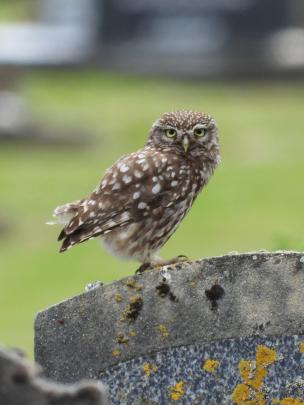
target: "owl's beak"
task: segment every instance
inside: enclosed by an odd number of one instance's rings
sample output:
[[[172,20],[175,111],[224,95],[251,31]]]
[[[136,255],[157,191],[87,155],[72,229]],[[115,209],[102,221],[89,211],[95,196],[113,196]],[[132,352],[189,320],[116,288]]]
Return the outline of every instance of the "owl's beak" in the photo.
[[[184,136],[182,142],[183,147],[185,151],[186,153],[189,147],[189,140],[188,136]]]

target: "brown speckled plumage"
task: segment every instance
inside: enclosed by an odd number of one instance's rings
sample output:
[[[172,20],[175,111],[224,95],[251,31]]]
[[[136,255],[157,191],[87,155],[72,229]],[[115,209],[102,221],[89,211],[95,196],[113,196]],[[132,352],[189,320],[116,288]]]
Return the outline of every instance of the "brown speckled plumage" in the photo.
[[[101,235],[106,245],[114,254],[127,258],[131,258],[146,264],[157,261],[157,252],[174,232],[190,208],[198,194],[206,184],[220,160],[217,129],[214,119],[209,115],[198,112],[183,110],[165,114],[153,124],[145,147],[119,159],[106,173],[100,184],[88,198],[56,208],[54,215],[65,226],[58,239],[62,241],[61,253],[76,244]],[[170,129],[172,135],[167,135]]]

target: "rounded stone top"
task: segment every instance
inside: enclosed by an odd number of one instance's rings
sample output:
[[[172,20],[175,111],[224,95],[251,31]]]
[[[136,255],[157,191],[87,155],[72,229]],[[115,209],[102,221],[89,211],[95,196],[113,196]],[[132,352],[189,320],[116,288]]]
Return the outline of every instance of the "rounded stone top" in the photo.
[[[154,270],[148,271],[141,275],[131,276],[97,288],[58,304],[38,314],[35,323],[35,351],[36,361],[46,369],[47,374],[57,380],[69,382],[85,378],[96,378],[104,370],[130,359],[175,347],[225,339],[257,335],[268,336],[302,334],[304,329],[303,295],[304,279],[304,253],[282,251],[271,253],[265,251],[242,254],[233,254],[163,267],[160,271]]]

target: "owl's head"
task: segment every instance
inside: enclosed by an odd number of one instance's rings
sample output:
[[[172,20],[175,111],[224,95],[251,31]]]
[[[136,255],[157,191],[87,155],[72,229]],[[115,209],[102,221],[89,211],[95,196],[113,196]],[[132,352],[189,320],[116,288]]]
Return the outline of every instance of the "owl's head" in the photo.
[[[188,110],[180,110],[178,111],[164,113],[153,125],[150,132],[148,140],[148,145],[162,149],[172,149],[181,154],[196,157],[202,156],[202,157],[218,159],[219,155],[219,150],[218,131],[214,119],[209,115],[199,112],[195,112]]]

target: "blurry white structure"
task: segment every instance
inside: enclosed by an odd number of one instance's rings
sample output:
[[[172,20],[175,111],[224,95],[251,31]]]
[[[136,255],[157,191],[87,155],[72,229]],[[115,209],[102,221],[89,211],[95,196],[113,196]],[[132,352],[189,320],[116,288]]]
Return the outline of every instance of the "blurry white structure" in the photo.
[[[0,24],[0,64],[27,65],[54,65],[80,62],[89,56],[94,49],[98,21],[95,14],[95,0],[41,0],[36,4],[39,4],[39,21],[37,22],[6,24]]]
[[[287,28],[276,33],[272,36],[267,44],[266,53],[269,57],[269,63],[274,62],[278,69],[281,68],[291,69],[294,68],[304,68],[304,28]]]

